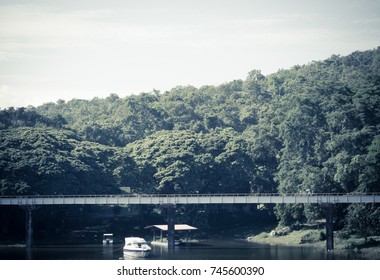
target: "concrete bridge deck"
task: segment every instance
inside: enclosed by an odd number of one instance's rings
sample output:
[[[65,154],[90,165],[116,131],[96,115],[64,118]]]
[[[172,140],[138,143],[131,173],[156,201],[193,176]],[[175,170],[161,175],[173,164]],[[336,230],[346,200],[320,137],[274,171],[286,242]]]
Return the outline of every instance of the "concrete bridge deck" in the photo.
[[[380,203],[380,193],[323,193],[301,194],[267,194],[264,193],[260,194],[166,194],[162,194],[120,195],[116,194],[92,195],[48,195],[26,196],[0,196],[0,205],[16,205],[20,206],[35,205],[124,205],[149,204],[151,205],[174,204],[266,204],[270,203],[281,204],[309,203],[313,204],[368,203]]]

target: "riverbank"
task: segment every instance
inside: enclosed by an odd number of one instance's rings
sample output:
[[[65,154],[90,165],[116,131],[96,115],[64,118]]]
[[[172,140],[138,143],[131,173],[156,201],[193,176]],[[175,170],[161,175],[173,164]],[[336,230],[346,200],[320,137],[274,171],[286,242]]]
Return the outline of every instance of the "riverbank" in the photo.
[[[276,235],[273,231],[263,232],[254,235],[248,236],[247,240],[254,243],[275,245],[298,246],[308,246],[320,248],[325,248],[326,244],[324,230],[316,229],[301,229],[299,230],[284,230],[287,232],[282,235]],[[369,259],[380,260],[380,236],[372,236],[367,238],[367,239],[353,235],[348,235],[338,232],[334,232],[334,253],[338,254],[341,253],[347,253],[348,251],[352,251],[360,255],[360,259]]]

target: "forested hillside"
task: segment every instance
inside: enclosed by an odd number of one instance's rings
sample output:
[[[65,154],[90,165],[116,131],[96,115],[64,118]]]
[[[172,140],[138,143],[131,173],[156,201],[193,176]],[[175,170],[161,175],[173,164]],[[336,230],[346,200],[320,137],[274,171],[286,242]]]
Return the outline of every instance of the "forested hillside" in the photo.
[[[236,80],[217,86],[210,85],[197,88],[190,86],[180,86],[166,92],[153,91],[123,98],[115,94],[103,99],[59,101],[37,107],[19,108],[7,108],[0,111],[0,194],[57,194],[118,193],[120,187],[130,187],[134,193],[237,193],[260,192],[272,193],[325,192],[380,192],[380,48],[368,51],[353,53],[346,57],[333,56],[323,61],[314,62],[265,76],[258,70],[251,71],[245,80]],[[380,234],[380,208],[371,205],[365,206],[359,205],[340,209],[342,224],[359,229],[365,227]],[[310,206],[277,206],[275,211],[280,223],[286,224],[319,218],[319,210]],[[369,217],[359,223],[355,217]]]

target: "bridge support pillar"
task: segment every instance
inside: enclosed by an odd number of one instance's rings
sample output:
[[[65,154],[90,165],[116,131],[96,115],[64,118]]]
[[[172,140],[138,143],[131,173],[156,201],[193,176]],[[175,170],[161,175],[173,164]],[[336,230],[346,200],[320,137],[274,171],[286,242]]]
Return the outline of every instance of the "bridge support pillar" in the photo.
[[[167,238],[168,242],[168,249],[174,249],[175,243],[175,205],[168,204],[164,206],[167,208],[167,216],[168,230],[168,234]]]
[[[34,210],[36,208],[32,205],[28,205],[30,206],[25,206],[24,209],[26,212],[26,220],[25,218],[26,226],[26,258],[31,260],[32,256],[33,236],[33,231],[32,214],[32,210]]]
[[[334,205],[331,203],[327,203],[325,204],[321,204],[321,207],[323,207],[325,211],[326,217],[326,249],[328,252],[334,250],[333,231],[333,215]]]

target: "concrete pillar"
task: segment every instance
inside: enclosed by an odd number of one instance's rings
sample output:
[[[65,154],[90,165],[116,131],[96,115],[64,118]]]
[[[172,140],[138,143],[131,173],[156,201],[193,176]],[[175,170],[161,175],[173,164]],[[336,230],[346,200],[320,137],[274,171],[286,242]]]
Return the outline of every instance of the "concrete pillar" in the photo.
[[[329,204],[327,208],[326,206],[325,212],[326,210],[326,247],[327,251],[331,251],[334,250],[333,233],[333,205],[331,204]]]
[[[323,207],[325,211],[326,217],[326,249],[328,252],[334,250],[333,231],[333,225],[334,227],[333,220],[333,213],[334,207],[332,203],[328,203],[324,204],[321,204],[321,207]]]
[[[31,205],[30,206],[26,206],[24,209],[26,212],[26,255],[26,259],[32,259],[32,255],[33,237],[33,231],[32,214],[32,210],[36,208],[35,207]]]
[[[174,249],[175,243],[175,206],[173,205],[168,205],[167,208],[167,214],[168,232],[168,249]]]
[[[27,206],[25,209],[26,213],[26,246],[27,248],[31,248],[33,245],[33,234],[32,215],[32,210],[35,208],[31,206]]]

